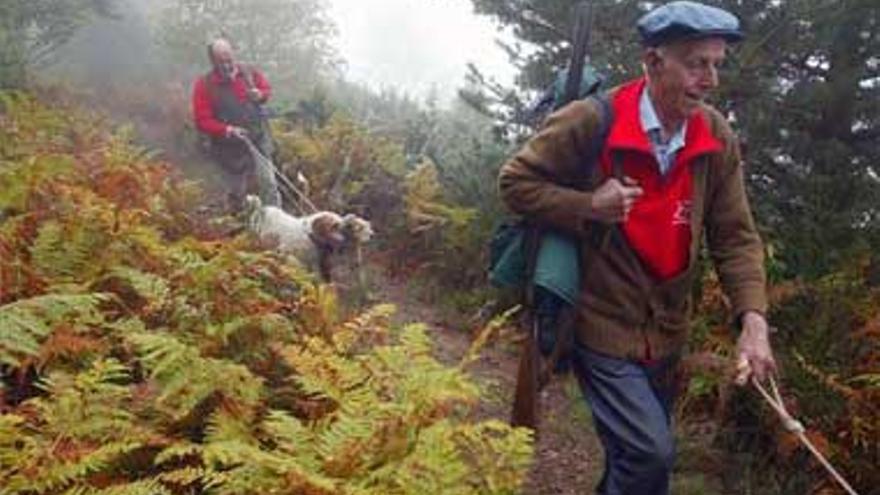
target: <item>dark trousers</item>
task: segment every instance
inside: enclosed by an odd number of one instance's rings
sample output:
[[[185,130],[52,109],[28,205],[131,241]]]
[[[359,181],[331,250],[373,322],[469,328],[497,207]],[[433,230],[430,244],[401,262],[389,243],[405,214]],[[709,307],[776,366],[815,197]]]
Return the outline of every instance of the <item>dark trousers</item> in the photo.
[[[591,408],[595,427],[604,447],[606,458],[604,474],[597,488],[597,495],[668,495],[670,481],[675,455],[675,446],[671,418],[671,409],[674,401],[675,371],[678,358],[670,358],[654,363],[642,363],[609,357],[577,345],[573,355],[573,367],[581,388]]]
[[[242,208],[246,194],[259,194],[264,203],[278,206],[279,201],[267,201],[266,194],[262,194],[263,190],[271,186],[274,190],[274,196],[277,196],[277,187],[274,183],[269,186],[260,183],[260,175],[257,169],[259,165],[255,160],[249,149],[244,143],[233,138],[227,139],[218,139],[213,142],[211,151],[214,159],[218,164],[227,194],[227,207],[234,212],[238,211]],[[264,156],[271,156],[273,148],[270,140],[265,133],[254,138],[254,143]]]

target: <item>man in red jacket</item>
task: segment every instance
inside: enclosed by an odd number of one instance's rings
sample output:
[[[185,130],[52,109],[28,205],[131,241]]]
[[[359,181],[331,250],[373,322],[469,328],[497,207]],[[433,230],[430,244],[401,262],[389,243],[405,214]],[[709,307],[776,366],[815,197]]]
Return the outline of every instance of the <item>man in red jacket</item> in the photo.
[[[602,127],[602,105],[596,100],[577,100],[549,116],[540,132],[503,166],[498,180],[503,199],[512,210],[579,240],[581,272],[572,366],[591,408],[593,420],[605,450],[605,471],[596,493],[603,495],[668,495],[675,454],[672,412],[676,363],[688,341],[692,286],[704,237],[740,332],[737,348],[739,380],[763,379],[775,369],[766,320],[767,300],[762,244],[750,212],[738,142],[723,115],[706,103],[707,96],[718,86],[719,70],[729,44],[743,38],[737,18],[724,10],[690,1],[675,1],[654,9],[637,22],[642,41],[644,75],[608,93],[610,127],[591,177],[584,161]]]
[[[249,139],[266,157],[271,154],[271,143],[261,106],[271,97],[271,87],[262,73],[251,67],[240,65],[235,62],[233,49],[226,39],[217,39],[208,46],[208,53],[213,69],[195,81],[192,98],[192,110],[197,129],[209,137],[211,154],[220,166],[229,194],[229,206],[234,210],[240,209],[245,195],[255,191],[257,183],[256,164],[244,140]]]

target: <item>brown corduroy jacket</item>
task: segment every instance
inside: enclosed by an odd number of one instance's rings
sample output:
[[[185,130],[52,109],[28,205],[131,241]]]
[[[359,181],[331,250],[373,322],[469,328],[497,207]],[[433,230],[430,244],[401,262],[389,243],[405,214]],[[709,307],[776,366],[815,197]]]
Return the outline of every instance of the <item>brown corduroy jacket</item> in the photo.
[[[687,339],[692,302],[691,294],[701,242],[704,236],[724,290],[730,301],[733,315],[738,317],[748,310],[766,312],[766,279],[763,264],[763,246],[754,224],[746,196],[741,158],[736,138],[726,121],[717,111],[706,105],[700,108],[714,136],[721,144],[721,150],[691,162],[694,191],[691,216],[691,242],[688,267],[680,274],[660,283],[647,275],[636,254],[622,235],[611,235],[611,241],[596,242],[595,229],[602,229],[589,216],[592,198],[591,185],[598,183],[599,177],[585,177],[583,160],[592,140],[593,133],[598,132],[601,110],[595,100],[582,100],[567,105],[549,117],[540,131],[501,168],[499,186],[503,200],[511,210],[545,225],[573,235],[580,241],[581,285],[576,330],[579,341],[593,350],[617,357],[637,360],[662,358],[681,351]]]

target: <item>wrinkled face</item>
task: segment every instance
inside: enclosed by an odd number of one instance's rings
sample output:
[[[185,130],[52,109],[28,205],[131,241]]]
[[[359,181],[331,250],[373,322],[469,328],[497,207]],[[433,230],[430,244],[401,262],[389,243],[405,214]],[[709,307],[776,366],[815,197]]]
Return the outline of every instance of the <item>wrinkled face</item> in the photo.
[[[219,41],[212,44],[211,55],[211,61],[215,71],[223,77],[227,79],[231,78],[234,71],[234,58],[231,46],[227,42]]]
[[[683,121],[688,117],[718,84],[718,70],[725,57],[727,44],[722,38],[704,38],[695,40],[688,40],[648,49],[645,53],[644,61],[650,83],[652,100],[663,120]]]
[[[343,220],[338,214],[330,212],[321,212],[314,215],[311,222],[311,235],[314,241],[320,245],[333,248],[337,248],[343,245],[345,241]]]

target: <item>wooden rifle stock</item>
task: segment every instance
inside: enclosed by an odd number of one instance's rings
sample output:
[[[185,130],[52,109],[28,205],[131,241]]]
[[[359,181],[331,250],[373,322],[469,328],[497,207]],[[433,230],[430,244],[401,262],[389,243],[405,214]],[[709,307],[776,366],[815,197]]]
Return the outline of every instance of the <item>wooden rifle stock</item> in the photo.
[[[510,425],[517,427],[529,427],[537,432],[538,424],[540,383],[539,384],[540,364],[540,353],[533,329],[529,329],[522,345],[521,354],[517,374],[517,379]]]

